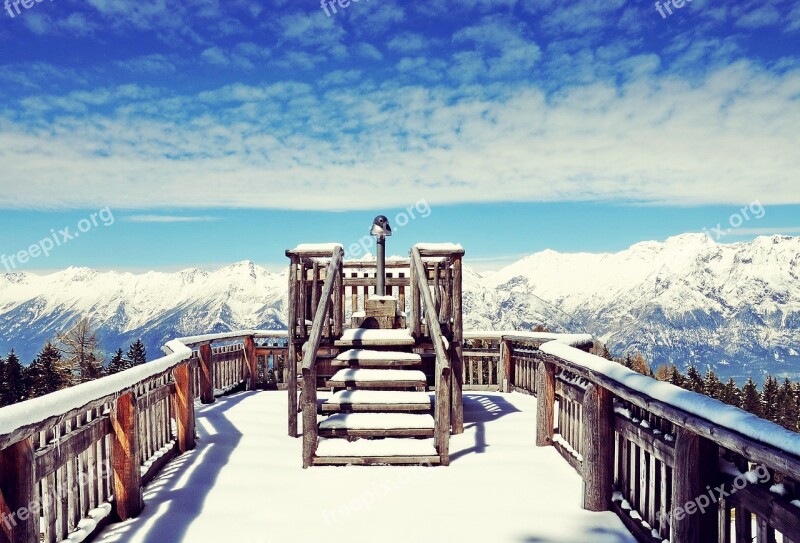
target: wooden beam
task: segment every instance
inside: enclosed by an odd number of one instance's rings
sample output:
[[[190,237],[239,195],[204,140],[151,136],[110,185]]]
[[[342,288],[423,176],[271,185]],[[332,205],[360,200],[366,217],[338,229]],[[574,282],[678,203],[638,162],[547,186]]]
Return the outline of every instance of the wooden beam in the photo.
[[[190,366],[187,362],[175,368],[174,373],[174,378],[176,391],[175,402],[175,411],[177,426],[177,433],[178,449],[180,453],[184,453],[195,448],[195,430],[194,383]]]
[[[709,541],[717,541],[717,505],[713,503],[709,504],[705,511],[700,511],[695,500],[708,492],[707,486],[715,481],[718,468],[718,449],[696,434],[683,428],[676,428],[675,454],[676,462],[673,473],[672,502],[673,506],[671,543],[703,543]]]
[[[285,362],[285,366],[288,370],[287,388],[288,394],[288,433],[289,437],[298,437],[298,411],[297,382],[297,344],[294,340],[290,340],[288,347],[288,351]]]
[[[584,421],[583,444],[583,461],[582,465],[584,484],[583,508],[592,511],[608,511],[611,503],[613,483],[614,445],[614,417],[612,396],[610,392],[605,389],[591,383],[584,393],[583,408]]]
[[[536,368],[537,418],[536,447],[549,446],[553,444],[555,386],[555,365],[551,363],[540,360]]]
[[[33,437],[28,437],[13,444],[4,450],[0,451],[0,497],[3,504],[2,512],[3,518],[0,527],[10,543],[33,543],[39,541],[39,509],[31,510],[29,505],[37,501]]]
[[[244,347],[245,363],[247,379],[246,390],[253,390],[257,387],[258,371],[258,360],[254,338],[251,336],[247,336],[244,341]]]
[[[451,370],[451,388],[452,392],[451,403],[451,422],[453,434],[462,434],[464,430],[463,397],[463,323],[462,296],[462,261],[460,256],[456,256],[453,260],[452,269],[452,298],[451,303],[453,324],[452,333],[452,357],[450,362]]]
[[[200,388],[200,395],[201,403],[206,404],[214,403],[215,399],[214,394],[214,382],[213,359],[212,349],[210,344],[205,344],[200,346],[199,351]]]
[[[123,521],[135,517],[141,512],[143,505],[141,489],[139,433],[138,424],[138,413],[136,399],[133,394],[129,392],[119,397],[116,402],[111,414],[111,425],[112,429],[111,442],[111,456],[114,481],[114,505],[118,519]]]
[[[513,368],[511,355],[512,351],[512,345],[510,340],[502,339],[500,342],[500,361],[499,368],[502,368],[502,377],[499,382],[502,392],[507,393],[511,391],[513,380]]]
[[[312,365],[310,368],[303,367],[303,388],[302,392],[303,408],[303,468],[308,468],[313,464],[313,460],[316,453],[318,439],[317,410],[316,371],[316,366]]]

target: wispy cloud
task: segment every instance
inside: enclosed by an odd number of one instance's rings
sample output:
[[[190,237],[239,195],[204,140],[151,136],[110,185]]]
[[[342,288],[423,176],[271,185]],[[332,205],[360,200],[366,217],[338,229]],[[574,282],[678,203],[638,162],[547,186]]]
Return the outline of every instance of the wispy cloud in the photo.
[[[125,217],[121,220],[124,222],[145,223],[180,223],[203,222],[211,222],[220,220],[220,217],[208,216],[186,216],[164,215],[150,215],[133,215]]]

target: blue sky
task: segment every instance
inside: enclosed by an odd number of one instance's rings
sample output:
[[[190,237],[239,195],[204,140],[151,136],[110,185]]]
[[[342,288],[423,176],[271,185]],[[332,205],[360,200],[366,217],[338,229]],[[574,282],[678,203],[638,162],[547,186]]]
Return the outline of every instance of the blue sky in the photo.
[[[0,113],[0,255],[13,255],[65,226],[75,232],[80,220],[103,208],[113,215],[113,225],[98,224],[67,243],[14,268],[38,272],[71,265],[137,270],[219,265],[245,259],[273,266],[284,263],[283,250],[301,241],[357,242],[379,211],[392,218],[424,200],[430,214],[409,221],[390,242],[390,251],[404,254],[414,241],[461,241],[476,266],[489,269],[536,250],[603,251],[620,250],[638,241],[723,226],[744,207],[757,202],[764,215],[750,217],[717,241],[731,242],[774,233],[800,234],[800,3],[779,0],[745,1],[726,4],[695,0],[659,11],[652,2],[513,0],[419,1],[361,0],[327,15],[318,2],[56,0],[13,5],[0,14],[0,84],[5,91]]]

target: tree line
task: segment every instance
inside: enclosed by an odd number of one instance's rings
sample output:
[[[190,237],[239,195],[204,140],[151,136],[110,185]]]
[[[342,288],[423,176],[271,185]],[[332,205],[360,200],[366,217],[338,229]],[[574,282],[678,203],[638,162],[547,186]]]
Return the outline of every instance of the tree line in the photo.
[[[25,368],[13,349],[5,358],[0,355],[0,407],[37,397],[121,371],[145,363],[147,359],[145,346],[140,339],[130,345],[126,354],[120,347],[113,355],[106,366],[104,356],[98,347],[97,331],[93,329],[87,319],[80,319],[73,327],[45,344],[32,363]]]
[[[673,384],[682,388],[706,395],[776,423],[792,431],[800,432],[800,382],[793,382],[788,378],[780,380],[768,374],[760,391],[751,376],[747,379],[743,386],[739,387],[732,377],[723,383],[711,367],[703,375],[694,364],[689,367],[685,375],[674,365],[660,365],[654,373],[645,358],[638,352],[621,357],[614,357],[602,343],[596,342],[592,350],[594,354],[619,363],[635,371]]]

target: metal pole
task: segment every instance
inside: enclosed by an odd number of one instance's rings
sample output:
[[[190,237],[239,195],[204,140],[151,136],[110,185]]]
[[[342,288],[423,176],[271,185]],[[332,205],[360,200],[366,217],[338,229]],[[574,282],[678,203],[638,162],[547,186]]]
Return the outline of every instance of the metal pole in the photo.
[[[378,236],[377,243],[377,261],[376,284],[376,295],[381,296],[385,296],[385,244],[386,240],[384,236]]]

